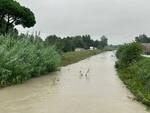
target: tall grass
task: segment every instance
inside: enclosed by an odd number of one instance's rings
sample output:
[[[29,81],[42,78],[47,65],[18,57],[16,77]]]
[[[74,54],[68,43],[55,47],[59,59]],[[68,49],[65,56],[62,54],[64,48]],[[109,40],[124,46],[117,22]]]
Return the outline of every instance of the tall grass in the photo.
[[[65,66],[70,64],[75,63],[82,60],[94,55],[98,54],[104,51],[102,50],[96,49],[98,50],[92,50],[78,51],[64,53],[62,56],[62,66]]]
[[[130,66],[126,68],[118,69],[119,75],[120,77],[127,86],[136,97],[137,100],[140,101],[150,107],[150,58],[141,58],[140,60],[132,65],[130,65]]]
[[[45,74],[52,71],[56,70],[60,62],[60,56],[56,51],[54,47],[46,46],[45,46],[43,41],[42,40],[34,39],[32,36],[32,38],[29,36],[20,36],[22,37],[15,36],[11,36],[9,35],[3,36],[1,34],[0,39],[0,85],[1,87],[6,86],[13,84],[17,84],[27,80],[31,78],[32,77],[41,76],[39,75]]]

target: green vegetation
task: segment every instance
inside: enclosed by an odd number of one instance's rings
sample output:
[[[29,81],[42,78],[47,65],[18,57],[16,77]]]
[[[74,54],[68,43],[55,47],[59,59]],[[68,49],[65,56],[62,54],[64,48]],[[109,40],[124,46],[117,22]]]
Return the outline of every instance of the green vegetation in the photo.
[[[137,100],[141,102],[150,107],[150,58],[141,57],[140,54],[142,53],[141,48],[141,46],[137,43],[133,42],[135,43],[126,44],[120,47],[117,52],[116,57],[117,55],[118,61],[116,63],[116,67],[120,77],[122,80],[127,86],[130,90],[136,97]]]
[[[150,58],[142,58],[136,63],[135,63],[132,65],[126,68],[118,69],[118,72],[120,77],[130,90],[136,97],[137,100],[140,101],[150,107]]]
[[[116,55],[118,59],[119,66],[126,67],[130,66],[128,65],[132,65],[132,63],[136,62],[140,57],[140,56],[143,52],[142,46],[138,43],[134,42],[133,43],[125,44],[119,47],[119,49],[117,51]]]
[[[136,42],[145,43],[150,43],[150,37],[146,36],[148,35],[143,34],[141,35],[140,35],[136,37],[135,38]]]
[[[42,41],[37,37],[27,36],[21,35],[23,36],[8,36],[10,35],[2,36],[1,34],[0,39],[0,87],[8,86],[8,85],[21,83],[33,77],[39,76],[55,70],[56,70],[60,63],[60,55],[56,52],[54,47],[49,46],[45,46],[43,41]]]
[[[71,52],[64,53],[62,56],[62,65],[65,66],[70,64],[75,63],[79,61],[89,57],[100,53],[101,52],[103,51],[101,50],[87,50],[85,51]]]
[[[104,48],[108,45],[107,41],[108,39],[104,36],[102,36],[100,41],[98,40],[95,41],[91,39],[90,35],[76,36],[68,36],[63,38],[59,37],[58,37],[55,35],[50,35],[52,36],[48,36],[45,41],[46,44],[49,45],[54,45],[56,46],[58,50],[65,52],[68,52],[73,51],[77,48],[81,48],[88,49],[91,47],[94,47],[99,49],[103,49]]]
[[[87,50],[75,52],[67,52],[62,54],[62,51],[61,53],[57,52],[57,51],[54,46],[48,45],[44,43],[47,43],[40,38],[41,37],[21,34],[22,35],[0,35],[0,87],[3,87],[8,86],[14,84],[19,84],[33,77],[35,77],[43,75],[56,70],[58,66],[62,65],[63,66],[74,63],[89,57],[97,54],[103,51],[98,49],[94,50]],[[62,64],[61,62],[61,58],[62,56]]]
[[[24,27],[31,27],[35,25],[36,21],[35,22],[35,17],[32,11],[29,11],[31,10],[25,7],[20,5],[17,1],[13,0],[0,0],[0,34],[5,34],[11,32],[17,32],[17,30],[15,28],[16,25],[22,25]]]

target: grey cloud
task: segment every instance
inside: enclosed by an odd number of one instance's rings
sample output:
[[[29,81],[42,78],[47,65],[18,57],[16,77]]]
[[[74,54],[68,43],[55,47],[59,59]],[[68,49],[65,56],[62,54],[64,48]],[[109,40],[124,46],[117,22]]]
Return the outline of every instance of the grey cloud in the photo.
[[[86,34],[90,34],[93,38],[98,39],[101,35],[105,35],[109,38],[109,42],[115,44],[131,41],[132,41],[135,36],[141,33],[145,33],[149,35],[150,35],[150,13],[149,15],[150,7],[149,8],[150,1],[148,0],[18,0],[20,3],[32,9],[35,14],[37,19],[37,23],[36,26],[30,29],[25,29],[25,30],[20,27],[19,26],[20,31],[41,31],[45,36],[51,34],[55,34],[60,36],[71,35]]]

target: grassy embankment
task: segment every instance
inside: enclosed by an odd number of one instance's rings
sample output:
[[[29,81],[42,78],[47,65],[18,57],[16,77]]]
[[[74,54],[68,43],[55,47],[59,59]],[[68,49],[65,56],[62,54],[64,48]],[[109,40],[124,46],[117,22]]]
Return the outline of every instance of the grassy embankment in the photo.
[[[62,57],[62,64],[61,62],[62,66],[64,66],[75,63],[82,60],[94,55],[98,54],[104,51],[102,50],[96,49],[98,50],[88,50],[76,52],[68,52],[63,54]]]
[[[150,58],[146,58],[142,57],[139,61],[128,67],[123,69],[122,67],[122,69],[118,69],[118,71],[119,75],[122,80],[127,86],[127,88],[129,88],[132,93],[136,96],[136,100],[137,100],[150,107]]]
[[[142,51],[141,50],[141,46],[139,44],[135,43],[130,43],[132,44],[126,44],[120,47],[117,52],[116,55],[118,59],[117,63],[116,61],[116,66],[119,76],[124,83],[125,83],[127,87],[135,96],[135,98],[136,100],[141,102],[149,107],[150,107],[150,58],[143,57],[140,55]]]

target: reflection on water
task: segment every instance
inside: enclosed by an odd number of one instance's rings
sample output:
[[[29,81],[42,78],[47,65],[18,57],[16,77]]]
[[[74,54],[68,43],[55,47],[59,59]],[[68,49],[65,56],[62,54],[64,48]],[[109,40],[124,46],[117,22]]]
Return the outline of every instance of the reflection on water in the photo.
[[[115,71],[114,66],[115,61],[114,52],[106,52],[87,59],[75,64],[64,67],[62,67],[61,71],[55,72],[47,76],[40,77],[29,81],[21,85],[13,86],[6,88],[0,90],[0,113],[147,113],[144,106],[132,100],[133,97],[118,78]]]

